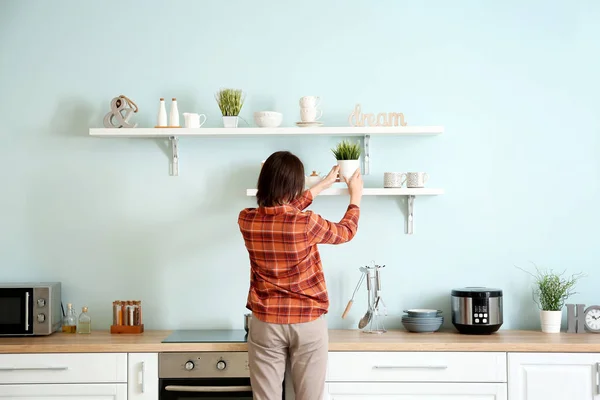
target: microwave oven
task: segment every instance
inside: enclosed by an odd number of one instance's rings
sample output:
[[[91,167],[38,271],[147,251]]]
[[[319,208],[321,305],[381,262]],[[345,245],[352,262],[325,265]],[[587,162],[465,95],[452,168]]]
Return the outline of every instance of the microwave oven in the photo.
[[[54,282],[52,283],[0,283],[0,336],[26,336],[49,335],[60,329],[62,320],[61,293],[61,283]]]

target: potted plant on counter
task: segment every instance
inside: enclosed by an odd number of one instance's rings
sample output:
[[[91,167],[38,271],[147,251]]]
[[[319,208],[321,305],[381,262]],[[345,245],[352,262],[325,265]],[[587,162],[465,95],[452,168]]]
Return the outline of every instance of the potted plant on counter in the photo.
[[[564,277],[564,272],[559,274],[555,273],[550,269],[541,270],[535,265],[536,273],[534,274],[521,268],[525,272],[532,276],[535,280],[533,291],[534,300],[540,309],[541,328],[543,333],[560,333],[563,306],[568,298],[577,293],[573,290],[579,278],[583,277],[582,273],[575,274],[569,277]]]
[[[243,91],[239,89],[222,89],[216,93],[215,97],[223,117],[223,124],[225,128],[236,128],[238,125],[239,114],[244,103],[244,99],[245,97]]]
[[[338,163],[340,176],[349,179],[360,166],[360,162],[359,159],[362,152],[358,143],[351,143],[350,141],[344,140],[337,145],[332,151]]]

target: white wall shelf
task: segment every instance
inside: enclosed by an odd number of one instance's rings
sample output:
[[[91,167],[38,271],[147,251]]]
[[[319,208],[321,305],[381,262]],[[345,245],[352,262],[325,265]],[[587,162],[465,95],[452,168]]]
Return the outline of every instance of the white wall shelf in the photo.
[[[182,137],[206,137],[210,138],[229,137],[292,136],[330,136],[363,137],[363,160],[364,174],[370,174],[370,142],[371,136],[428,136],[441,134],[445,129],[441,126],[410,126],[388,127],[357,127],[347,126],[345,127],[324,127],[308,128],[290,127],[268,128],[251,127],[247,128],[198,128],[194,129],[184,128],[100,128],[89,130],[89,136],[116,138],[141,138],[168,139],[171,144],[172,155],[171,164],[171,175],[178,176],[178,139]]]
[[[363,188],[363,196],[407,196],[406,233],[410,235],[414,234],[414,201],[416,196],[432,196],[444,194],[444,190],[437,188]],[[340,196],[349,194],[347,188],[337,187],[332,187],[321,192],[318,196]],[[257,189],[246,189],[246,196],[256,196]]]
[[[199,128],[193,129],[183,128],[108,128],[90,129],[90,136],[133,138],[157,138],[184,137],[217,137],[230,136],[237,137],[260,136],[289,136],[293,135],[308,136],[360,136],[371,135],[394,136],[425,136],[442,134],[445,129],[441,126],[411,126],[389,127],[357,127],[347,126],[345,127],[324,127],[308,128],[290,127],[268,128],[253,127],[225,128]]]
[[[444,190],[436,188],[363,188],[363,196],[432,196],[444,194]],[[333,187],[320,192],[319,196],[325,195],[330,196],[348,195],[348,189],[340,187]],[[255,196],[257,192],[257,189],[246,189],[246,196]]]

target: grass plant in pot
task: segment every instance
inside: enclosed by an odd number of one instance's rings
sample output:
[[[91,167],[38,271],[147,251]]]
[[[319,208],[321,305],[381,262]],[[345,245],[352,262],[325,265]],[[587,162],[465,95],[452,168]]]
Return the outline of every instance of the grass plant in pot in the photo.
[[[332,151],[337,161],[339,168],[339,176],[349,179],[360,166],[360,159],[361,151],[359,143],[355,143],[345,140],[337,145]]]
[[[238,125],[239,114],[244,103],[245,96],[242,90],[238,89],[222,89],[216,93],[215,97],[223,117],[223,124],[225,128],[236,128]]]
[[[578,280],[582,276],[582,272],[568,277],[564,277],[564,272],[559,274],[555,273],[552,269],[541,269],[534,265],[536,270],[535,274],[520,268],[525,272],[532,276],[535,280],[533,292],[534,300],[540,309],[541,330],[545,333],[559,333],[561,328],[562,314],[562,310],[565,303],[568,298],[577,293],[573,290]]]

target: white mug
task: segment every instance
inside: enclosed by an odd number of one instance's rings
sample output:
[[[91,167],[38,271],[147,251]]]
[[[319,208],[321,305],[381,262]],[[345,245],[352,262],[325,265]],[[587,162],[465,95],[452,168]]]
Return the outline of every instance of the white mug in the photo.
[[[316,108],[320,103],[320,97],[318,96],[303,96],[305,97],[301,97],[299,103],[301,108]]]
[[[428,174],[423,172],[408,172],[406,175],[406,180],[408,189],[409,188],[422,188],[428,180],[429,178]]]
[[[407,179],[407,173],[391,172],[384,172],[384,188],[401,188]]]
[[[183,113],[183,114],[185,121],[185,128],[199,128],[205,123],[207,118],[206,115],[202,114],[190,113]],[[201,117],[205,118],[200,122]]]
[[[302,122],[313,122],[321,118],[323,113],[322,110],[319,110],[315,108],[301,108],[300,113]],[[317,112],[319,112],[319,114],[317,117]]]

